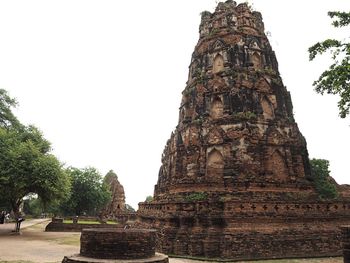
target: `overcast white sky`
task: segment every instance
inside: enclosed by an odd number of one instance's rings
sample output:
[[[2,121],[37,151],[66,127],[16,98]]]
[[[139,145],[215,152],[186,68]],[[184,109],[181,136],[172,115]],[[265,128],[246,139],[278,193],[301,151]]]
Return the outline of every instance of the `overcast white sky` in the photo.
[[[136,208],[138,202],[153,194],[153,187],[157,180],[162,150],[171,132],[177,124],[181,93],[185,86],[191,54],[197,41],[201,10],[214,11],[216,0],[135,0],[131,1],[75,0],[8,1],[0,0],[0,88],[6,89],[20,104],[15,113],[23,123],[37,125],[52,144],[54,154],[67,165],[82,168],[86,166],[96,167],[104,176],[111,168],[117,173],[126,193],[127,202]],[[328,59],[318,59],[314,62],[309,62],[307,48],[316,42],[331,37],[346,38],[348,30],[333,29],[326,12],[335,10],[350,11],[350,0],[296,0],[292,1],[262,0],[252,0],[253,8],[262,13],[266,30],[271,33],[270,41],[279,62],[279,69],[287,89],[291,92],[296,121],[307,141],[310,157],[330,159],[332,176],[340,183],[350,183],[348,152],[350,148],[349,134],[350,128],[350,119],[342,119],[338,117],[337,101],[336,97],[316,95],[311,84],[329,64]]]

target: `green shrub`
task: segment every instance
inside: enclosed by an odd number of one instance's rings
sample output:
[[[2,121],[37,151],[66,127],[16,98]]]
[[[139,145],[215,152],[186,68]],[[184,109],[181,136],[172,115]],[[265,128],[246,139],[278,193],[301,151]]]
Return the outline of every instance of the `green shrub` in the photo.
[[[207,199],[208,197],[207,193],[201,192],[195,192],[197,193],[192,193],[186,196],[185,199],[187,201],[203,201]]]
[[[329,174],[330,172],[328,168],[329,168],[329,162],[328,160],[320,159],[312,159],[310,161],[311,173],[311,177],[314,182],[316,190],[318,193],[320,198],[323,199],[333,199],[337,197],[338,195],[337,189],[335,184],[331,181],[331,178]]]
[[[152,198],[154,197],[150,195],[146,197],[145,202],[152,202],[154,198]]]

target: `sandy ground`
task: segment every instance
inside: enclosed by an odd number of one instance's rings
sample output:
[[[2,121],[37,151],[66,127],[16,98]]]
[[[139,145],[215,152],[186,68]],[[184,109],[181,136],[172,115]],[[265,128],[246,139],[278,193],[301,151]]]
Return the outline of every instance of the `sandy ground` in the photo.
[[[44,228],[49,221],[41,218],[36,220],[28,220],[23,222],[21,234],[19,235],[11,232],[14,228],[14,224],[8,224],[0,225],[0,262],[26,263],[31,262],[38,262],[42,263],[61,262],[64,256],[67,256],[79,253],[79,246],[80,233],[44,232]],[[343,258],[322,258],[320,259],[301,259],[279,260],[255,261],[261,263],[335,263],[339,263],[343,262]],[[205,263],[205,261],[201,261],[171,258],[168,262],[173,263]]]
[[[29,221],[30,220],[23,222],[22,230],[20,235],[11,232],[14,228],[14,224],[10,224],[0,225],[0,261],[12,261],[19,260],[35,262],[61,262],[64,256],[79,253],[79,244],[80,233],[64,233],[44,232],[44,227],[47,223],[42,223],[43,220]]]

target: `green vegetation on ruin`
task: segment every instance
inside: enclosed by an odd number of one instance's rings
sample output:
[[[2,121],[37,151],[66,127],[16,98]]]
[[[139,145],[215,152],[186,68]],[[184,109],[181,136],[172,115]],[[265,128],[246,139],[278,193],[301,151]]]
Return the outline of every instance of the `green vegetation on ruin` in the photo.
[[[333,199],[337,197],[338,195],[337,189],[335,184],[330,176],[329,166],[329,162],[328,160],[320,159],[312,159],[310,160],[311,172],[311,178],[314,182],[316,190],[318,193],[320,198],[323,199]]]
[[[197,193],[192,193],[188,195],[185,197],[185,201],[202,201],[207,200],[208,196],[208,194],[203,192],[195,192]]]

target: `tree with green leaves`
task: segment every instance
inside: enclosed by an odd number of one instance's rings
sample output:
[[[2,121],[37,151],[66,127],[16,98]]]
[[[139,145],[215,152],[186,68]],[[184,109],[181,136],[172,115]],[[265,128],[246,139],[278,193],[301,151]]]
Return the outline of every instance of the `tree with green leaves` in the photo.
[[[38,217],[42,215],[45,209],[42,202],[40,201],[42,200],[35,195],[31,195],[27,197],[26,198],[23,203],[23,211],[26,215],[30,215],[36,217]]]
[[[311,159],[310,161],[311,173],[311,177],[315,184],[316,191],[317,191],[321,199],[333,199],[337,197],[338,195],[336,184],[334,180],[330,176],[329,166],[329,162],[328,160],[320,159]]]
[[[328,39],[321,42],[319,42],[309,48],[309,58],[311,61],[319,54],[324,54],[327,50],[331,52],[334,63],[328,68],[330,69],[324,71],[319,78],[313,84],[317,93],[323,94],[325,93],[332,94],[336,94],[340,96],[338,104],[340,118],[344,118],[349,114],[350,108],[350,44],[349,42],[332,39]],[[333,20],[332,25],[335,27],[342,27],[350,25],[350,12],[328,12],[328,14]]]
[[[19,122],[15,116],[12,112],[11,108],[13,108],[17,106],[17,101],[9,96],[8,92],[4,89],[0,89],[0,127],[4,127],[17,126],[19,125]]]
[[[71,167],[66,170],[69,176],[72,184],[71,194],[69,199],[63,203],[62,207],[62,212],[67,215],[97,215],[101,208],[102,208],[109,202],[111,198],[111,194],[108,188],[108,185],[104,183],[101,175],[96,169],[91,167],[82,169]]]
[[[20,130],[16,129],[7,129],[0,127],[0,185],[1,199],[10,206],[15,214],[19,214],[19,208],[25,196],[35,193],[39,196],[44,203],[48,203],[57,200],[62,200],[69,193],[70,183],[68,178],[61,164],[55,156],[50,153],[50,143],[44,138],[39,130],[33,126],[25,127],[23,126]]]
[[[153,196],[150,195],[146,197],[145,202],[149,202],[153,201]]]
[[[0,203],[2,207],[12,209],[17,217],[19,214],[19,208],[22,203],[25,196],[32,194],[37,194],[45,205],[65,198],[69,192],[70,186],[70,182],[61,164],[55,156],[50,153],[51,149],[50,143],[45,139],[40,130],[33,126],[26,126],[20,123],[12,112],[11,108],[17,105],[15,99],[12,99],[5,90],[0,90],[0,194]]]

